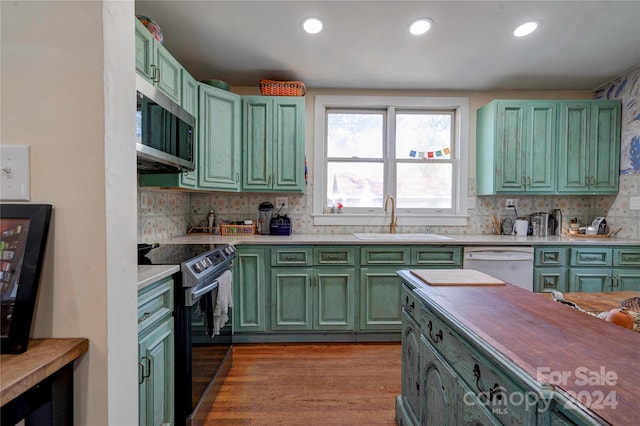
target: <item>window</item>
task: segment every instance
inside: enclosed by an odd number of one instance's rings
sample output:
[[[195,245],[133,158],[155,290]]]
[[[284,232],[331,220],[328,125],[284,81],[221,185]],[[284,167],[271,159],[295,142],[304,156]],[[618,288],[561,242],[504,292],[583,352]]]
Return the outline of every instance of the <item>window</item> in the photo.
[[[317,96],[315,108],[316,122],[314,162],[314,223],[318,225],[327,224],[384,224],[387,219],[383,208],[386,197],[391,194],[395,199],[400,225],[466,225],[468,98],[375,97]],[[340,215],[329,214],[339,202],[343,207]]]

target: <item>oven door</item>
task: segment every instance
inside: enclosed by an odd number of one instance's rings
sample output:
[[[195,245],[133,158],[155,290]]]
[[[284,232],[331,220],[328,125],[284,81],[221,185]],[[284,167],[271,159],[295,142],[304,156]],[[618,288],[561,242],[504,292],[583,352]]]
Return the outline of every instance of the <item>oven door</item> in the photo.
[[[217,299],[218,286],[215,280],[207,284],[202,284],[190,289],[183,289],[184,300],[181,324],[183,336],[181,346],[177,346],[177,352],[184,352],[180,357],[183,364],[176,369],[176,403],[183,408],[178,408],[178,413],[182,414],[185,425],[205,425],[206,417],[232,363],[232,340],[231,309],[228,313],[229,321],[219,331],[219,335],[212,336],[213,301]]]

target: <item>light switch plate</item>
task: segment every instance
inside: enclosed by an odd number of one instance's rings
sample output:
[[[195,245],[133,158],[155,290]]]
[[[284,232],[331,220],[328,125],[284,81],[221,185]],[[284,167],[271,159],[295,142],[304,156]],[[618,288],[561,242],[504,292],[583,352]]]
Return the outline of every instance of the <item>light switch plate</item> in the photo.
[[[5,201],[26,201],[30,200],[30,176],[29,149],[29,145],[0,145],[0,166],[1,170],[0,195],[0,200]]]
[[[635,197],[630,197],[630,210],[640,210],[640,196],[633,196]]]

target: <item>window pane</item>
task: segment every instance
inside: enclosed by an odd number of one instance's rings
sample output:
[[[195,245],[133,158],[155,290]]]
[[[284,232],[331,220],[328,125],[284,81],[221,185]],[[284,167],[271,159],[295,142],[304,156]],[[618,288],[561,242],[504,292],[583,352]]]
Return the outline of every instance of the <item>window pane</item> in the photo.
[[[398,113],[396,116],[396,158],[402,159],[419,158],[447,159],[451,158],[452,120],[452,115],[447,113],[435,113],[431,114],[419,113]]]
[[[327,118],[327,156],[335,158],[381,158],[382,154],[384,126],[383,125],[383,115],[380,113],[335,113],[329,112]]]
[[[341,202],[345,208],[358,207],[382,207],[383,197],[383,163],[345,162],[328,162],[327,167],[327,202],[328,206]]]
[[[397,168],[397,204],[399,208],[452,208],[452,164],[448,163],[398,163]]]

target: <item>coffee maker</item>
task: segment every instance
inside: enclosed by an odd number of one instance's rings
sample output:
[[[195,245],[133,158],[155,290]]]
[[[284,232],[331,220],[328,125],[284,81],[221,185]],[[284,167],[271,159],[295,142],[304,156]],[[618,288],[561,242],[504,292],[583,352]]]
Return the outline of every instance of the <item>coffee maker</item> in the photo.
[[[544,212],[538,212],[531,215],[530,219],[532,231],[532,236],[545,237],[549,236],[554,234],[556,227],[556,222],[555,218],[551,214]]]
[[[272,203],[268,202],[263,202],[259,205],[258,216],[258,233],[262,235],[270,235],[270,225],[273,213],[274,207]]]

